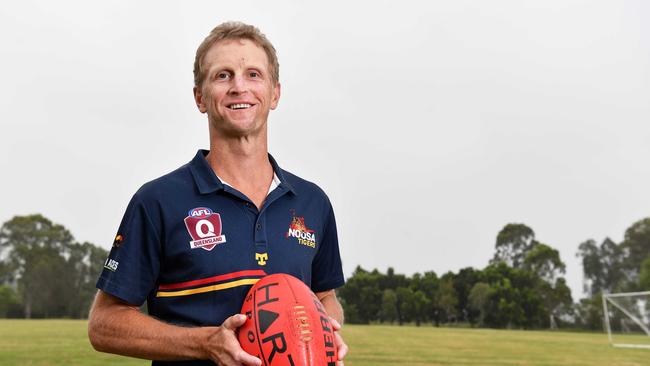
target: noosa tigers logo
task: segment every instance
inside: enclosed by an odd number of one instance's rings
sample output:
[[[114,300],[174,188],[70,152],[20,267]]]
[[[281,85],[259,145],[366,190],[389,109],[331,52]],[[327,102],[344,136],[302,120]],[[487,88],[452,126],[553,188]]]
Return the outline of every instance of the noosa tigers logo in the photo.
[[[210,251],[217,245],[226,242],[226,237],[222,233],[222,225],[221,218],[219,213],[214,213],[210,208],[204,207],[198,207],[189,210],[188,215],[184,220],[185,225],[192,239],[189,243],[191,249],[199,248]]]
[[[286,238],[292,237],[297,239],[298,243],[312,248],[316,248],[316,238],[315,231],[308,228],[305,223],[304,217],[299,217],[294,214],[287,233],[286,234]]]

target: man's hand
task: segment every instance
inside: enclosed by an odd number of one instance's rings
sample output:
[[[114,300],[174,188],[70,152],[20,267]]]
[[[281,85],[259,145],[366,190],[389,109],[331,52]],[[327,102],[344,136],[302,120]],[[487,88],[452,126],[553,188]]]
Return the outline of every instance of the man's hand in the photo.
[[[236,334],[236,329],[243,325],[246,320],[246,316],[242,314],[236,314],[226,319],[223,324],[219,327],[208,337],[206,347],[209,352],[209,358],[219,366],[261,366],[262,362],[259,358],[253,356],[245,352],[241,347]]]
[[[91,310],[88,325],[89,338],[94,348],[99,351],[152,360],[170,361],[193,360],[198,359],[202,360],[209,359],[221,366],[261,366],[261,360],[247,353],[240,347],[235,330],[245,323],[247,316],[239,314],[229,317],[220,327],[183,327],[166,323],[141,313],[138,308],[99,290]]]
[[[335,340],[337,347],[338,358],[339,358],[338,366],[343,366],[342,360],[348,352],[348,348],[340,334],[341,324],[343,323],[344,317],[342,306],[338,300],[335,290],[327,290],[329,291],[317,292],[316,297],[320,300],[330,317],[331,324],[332,324],[335,336]]]
[[[335,340],[337,347],[337,352],[339,361],[338,364],[340,366],[344,366],[343,359],[348,351],[348,347],[343,340],[343,339],[339,332],[342,327],[338,321],[330,316],[330,321],[333,327],[334,332],[335,336]]]

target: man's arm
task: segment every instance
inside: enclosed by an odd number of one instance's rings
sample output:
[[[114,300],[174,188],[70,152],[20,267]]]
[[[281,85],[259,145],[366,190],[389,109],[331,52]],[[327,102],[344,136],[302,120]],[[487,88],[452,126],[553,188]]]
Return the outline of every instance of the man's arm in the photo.
[[[222,366],[261,366],[261,361],[242,350],[234,331],[246,321],[245,315],[235,315],[227,319],[220,327],[181,327],[168,324],[140,312],[138,308],[100,290],[97,295],[91,309],[88,328],[89,339],[94,348],[99,351],[152,360],[169,360],[209,359]]]
[[[348,346],[343,340],[339,332],[344,322],[344,313],[341,305],[337,298],[335,290],[328,290],[330,291],[317,292],[316,295],[323,305],[328,314],[331,318],[335,333],[335,337],[337,345],[337,349],[339,360],[342,360],[348,352]],[[343,361],[339,361],[339,365],[343,365]]]
[[[325,308],[329,316],[333,318],[341,325],[344,323],[344,315],[342,307],[340,303],[337,298],[335,290],[331,290],[322,292],[315,293]]]

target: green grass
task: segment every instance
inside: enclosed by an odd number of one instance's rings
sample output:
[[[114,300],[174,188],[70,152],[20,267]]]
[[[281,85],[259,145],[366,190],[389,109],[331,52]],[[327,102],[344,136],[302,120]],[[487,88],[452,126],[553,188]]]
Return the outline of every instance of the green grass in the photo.
[[[349,326],[345,334],[346,340],[350,344],[351,352],[347,366],[394,365],[538,365],[559,366],[557,365],[621,366],[650,365],[650,350],[611,348],[605,334],[593,333],[500,330],[416,327],[397,327],[381,326],[359,327]]]
[[[345,325],[344,336],[351,349],[346,361],[346,366],[378,366],[469,365],[540,365],[557,366],[561,365],[620,366],[650,365],[650,350],[620,349],[609,347],[605,334],[530,331],[485,330],[452,328],[378,326],[363,326]],[[149,365],[146,361],[99,353],[94,351],[87,340],[85,321],[67,320],[0,320],[0,366],[22,366]]]
[[[0,366],[56,366],[94,365],[98,366],[109,365],[137,365],[144,366],[151,363],[147,361],[125,358],[96,352],[89,343],[87,335],[87,322],[79,320],[0,320]]]

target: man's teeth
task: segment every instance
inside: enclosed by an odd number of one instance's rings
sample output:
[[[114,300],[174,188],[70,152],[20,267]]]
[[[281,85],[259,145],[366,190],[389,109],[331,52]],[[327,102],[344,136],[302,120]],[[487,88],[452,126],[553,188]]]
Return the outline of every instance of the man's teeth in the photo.
[[[234,104],[228,107],[231,109],[243,109],[248,108],[252,106],[251,104],[247,104],[244,103],[240,104]]]

